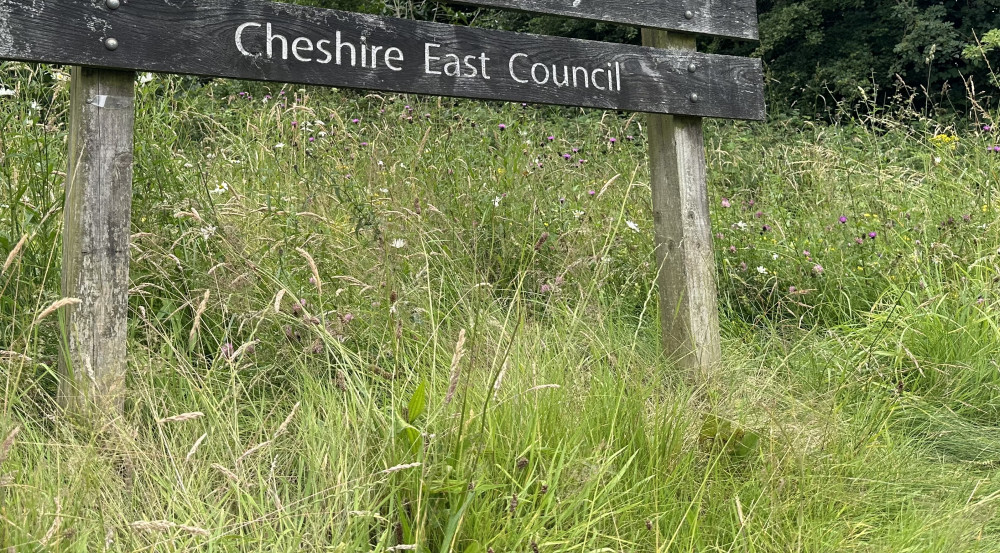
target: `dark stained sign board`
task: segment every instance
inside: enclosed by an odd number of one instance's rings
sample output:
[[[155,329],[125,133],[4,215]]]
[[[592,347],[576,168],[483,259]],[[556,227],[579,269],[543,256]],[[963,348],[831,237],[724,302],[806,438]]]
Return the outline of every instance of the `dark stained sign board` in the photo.
[[[640,26],[693,33],[754,40],[758,39],[756,0],[451,0],[457,3],[486,7],[501,8]]]
[[[410,93],[736,119],[764,119],[763,78],[760,60],[464,27],[249,0],[0,0],[0,59],[66,64],[105,68],[309,84]],[[486,0],[474,4],[563,13],[559,5],[575,6],[580,15],[651,26],[674,27],[662,17],[677,19],[677,0],[550,0]],[[692,0],[692,8],[681,11],[682,28],[735,36],[756,36],[752,1]],[[747,11],[743,32],[717,22]],[[708,20],[702,28],[692,26]]]

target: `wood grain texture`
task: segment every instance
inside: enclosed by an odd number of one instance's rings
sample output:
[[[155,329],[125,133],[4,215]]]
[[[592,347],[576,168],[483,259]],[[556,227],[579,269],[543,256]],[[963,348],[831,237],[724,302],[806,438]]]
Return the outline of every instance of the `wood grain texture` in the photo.
[[[651,182],[658,274],[660,316],[663,348],[667,356],[675,361],[701,384],[711,379],[721,361],[720,332],[717,301],[716,271],[708,196],[704,139],[701,118],[685,116],[650,115],[648,119]],[[695,42],[692,36],[669,34],[663,31],[643,29],[643,43],[661,47],[695,49]]]
[[[60,402],[70,413],[85,414],[99,413],[114,414],[121,410],[126,371],[126,353],[131,192],[132,187],[134,101],[134,73],[75,67],[72,72],[69,143],[63,237],[62,296],[81,299],[81,303],[61,311],[62,342],[60,349],[60,380],[58,394]]]
[[[691,33],[756,40],[758,36],[758,26],[755,0],[449,0],[458,3],[486,7],[501,8],[640,26]]]
[[[763,119],[763,75],[760,60],[470,28],[309,8],[254,0],[133,0],[112,11],[96,0],[0,0],[0,58],[133,70],[309,84],[423,94],[740,119]],[[439,45],[431,50],[433,58],[453,53],[465,61],[462,76],[443,75],[445,59],[432,61],[431,69],[441,75],[427,73],[427,43]],[[350,47],[342,47],[340,65],[319,51],[320,40],[329,40],[324,49],[334,52],[338,34],[356,50],[352,67]],[[530,80],[533,69],[541,81],[554,65],[560,83],[574,76],[577,86],[556,86],[552,76],[544,86]],[[362,67],[361,37],[370,49],[378,45],[376,68]],[[105,39],[114,38],[120,46],[112,52],[105,47]],[[400,60],[386,60],[390,48],[398,48]],[[242,53],[236,42],[236,31],[245,24],[241,38]],[[621,82],[620,90],[603,90],[610,82]]]

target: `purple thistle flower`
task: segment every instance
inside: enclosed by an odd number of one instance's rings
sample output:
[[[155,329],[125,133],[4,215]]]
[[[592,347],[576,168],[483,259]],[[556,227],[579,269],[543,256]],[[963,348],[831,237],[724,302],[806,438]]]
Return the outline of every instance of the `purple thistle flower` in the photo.
[[[771,226],[767,224],[764,224],[762,227],[762,232],[767,232],[771,230]]]
[[[588,191],[588,195],[592,197],[595,196],[596,192],[596,191],[592,189]]]
[[[989,125],[984,125],[982,128],[983,131],[988,132],[992,131],[992,127]]]
[[[553,141],[555,140],[555,136],[551,135],[547,137],[548,142],[549,141]]]
[[[732,254],[738,253],[737,252],[737,248],[733,245],[732,244],[729,248],[729,252]]]
[[[839,218],[839,222],[842,224],[846,224],[848,220],[848,219],[845,215],[841,215]]]
[[[721,204],[723,208],[730,208],[731,206],[729,199],[724,197],[721,201]]]
[[[227,359],[231,359],[235,353],[235,349],[232,343],[226,342],[221,348],[220,353],[223,358]]]
[[[762,211],[757,211],[754,215],[755,218],[762,218],[764,214]]]
[[[498,129],[502,131],[507,129],[507,127],[505,124],[501,123],[500,125],[499,123]]]
[[[877,233],[874,231],[868,233],[868,237],[871,239],[875,239],[877,237]]]
[[[548,284],[543,284],[540,288],[540,292],[544,294],[552,292],[551,291],[551,286]]]
[[[350,323],[355,317],[352,313],[348,312],[343,317],[344,323]]]
[[[293,121],[291,124],[292,127],[294,128],[298,126],[298,122],[297,121]]]
[[[824,271],[823,265],[817,264],[813,266],[813,272],[818,275],[821,275]]]
[[[609,141],[611,144],[615,144],[617,141],[617,139],[613,137],[611,137]]]
[[[569,160],[572,158],[572,155],[567,153],[563,155],[564,159]]]

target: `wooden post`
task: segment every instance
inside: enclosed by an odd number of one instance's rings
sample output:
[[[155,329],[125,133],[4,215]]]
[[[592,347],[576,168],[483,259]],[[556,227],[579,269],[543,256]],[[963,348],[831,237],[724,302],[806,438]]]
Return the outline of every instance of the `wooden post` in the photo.
[[[74,67],[72,71],[68,161],[63,236],[62,297],[77,298],[82,302],[60,312],[61,325],[59,402],[69,413],[95,417],[112,416],[121,411],[127,363],[126,350],[128,304],[130,219],[133,157],[134,73],[130,72]]]
[[[648,119],[651,182],[657,259],[660,315],[663,348],[666,355],[677,363],[700,384],[710,380],[721,361],[721,353],[714,254],[706,177],[707,170],[701,118],[688,116],[650,115]],[[643,28],[642,33],[643,45],[661,48],[695,51],[695,36]]]

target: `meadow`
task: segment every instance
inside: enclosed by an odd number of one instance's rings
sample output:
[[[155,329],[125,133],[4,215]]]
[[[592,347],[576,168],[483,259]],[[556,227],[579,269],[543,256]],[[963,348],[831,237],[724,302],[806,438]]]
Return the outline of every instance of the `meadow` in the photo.
[[[58,313],[45,313],[60,297],[60,252],[69,73],[57,67],[2,63],[0,75],[0,545],[8,551],[667,552],[993,552],[1000,548],[1000,138],[988,111],[943,120],[898,107],[818,121],[774,115],[768,123],[705,122],[725,361],[712,381],[694,382],[660,356],[651,212],[643,115],[147,75],[138,76],[127,397],[124,414],[95,428],[63,415],[56,404]]]

